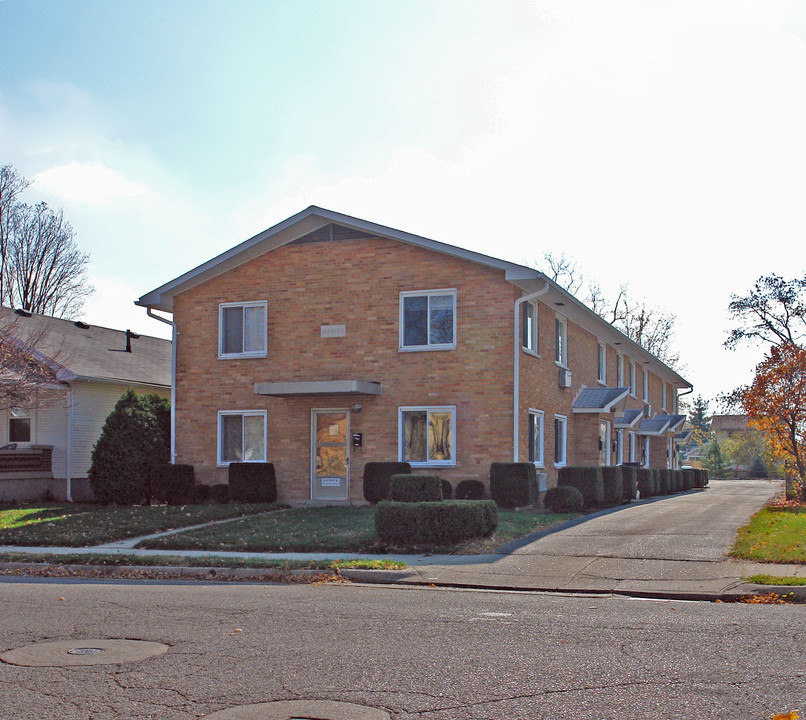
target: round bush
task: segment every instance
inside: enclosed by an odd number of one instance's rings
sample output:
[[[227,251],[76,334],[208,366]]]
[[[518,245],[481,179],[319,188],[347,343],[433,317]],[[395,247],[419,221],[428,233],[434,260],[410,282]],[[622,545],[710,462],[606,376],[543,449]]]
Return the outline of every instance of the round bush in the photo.
[[[442,479],[441,483],[443,498],[445,500],[450,500],[453,496],[453,489],[451,484],[449,481]]]
[[[554,513],[566,513],[581,512],[584,503],[582,494],[577,488],[569,486],[558,486],[547,490],[544,500],[544,505]]]
[[[484,484],[478,480],[463,480],[458,483],[455,490],[455,498],[458,500],[482,500],[486,498],[486,494]]]
[[[229,502],[229,484],[216,484],[211,487],[211,498],[214,503],[224,504]]]
[[[201,484],[197,484],[193,486],[188,494],[188,501],[193,504],[200,504],[208,502],[211,496],[211,488],[209,485]]]

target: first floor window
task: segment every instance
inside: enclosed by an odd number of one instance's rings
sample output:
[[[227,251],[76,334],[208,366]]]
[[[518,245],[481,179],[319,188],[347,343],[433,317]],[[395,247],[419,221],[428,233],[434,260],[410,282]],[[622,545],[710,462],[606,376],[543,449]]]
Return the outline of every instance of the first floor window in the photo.
[[[456,347],[456,290],[440,290],[424,292],[409,292],[401,293],[400,304],[400,349],[451,349]]]
[[[31,442],[31,420],[29,412],[24,409],[16,408],[11,410],[9,420],[9,443],[27,443]]]
[[[529,461],[539,466],[543,466],[544,463],[543,458],[544,415],[542,411],[531,410],[529,413],[528,425],[529,441]]]
[[[555,415],[554,420],[554,462],[555,466],[562,466],[566,464],[566,442],[567,418],[563,416]]]
[[[633,432],[629,432],[628,436],[629,440],[629,462],[633,463],[636,462],[636,434]]]
[[[647,436],[645,436],[642,445],[642,465],[645,467],[649,467],[650,463],[650,438]]]
[[[413,466],[452,466],[456,465],[455,450],[455,407],[404,407],[399,410],[400,439],[399,452],[400,460],[408,462]]]
[[[218,442],[219,452],[218,463],[222,465],[232,462],[266,462],[266,411],[225,411],[219,413]]]
[[[608,422],[600,419],[599,436],[599,465],[606,466],[610,465],[610,426]]]
[[[262,302],[236,304],[223,304],[219,306],[219,357],[266,356],[266,348],[267,325],[266,321],[267,303]]]
[[[618,429],[616,435],[615,445],[616,459],[616,464],[620,465],[624,463],[624,429]]]

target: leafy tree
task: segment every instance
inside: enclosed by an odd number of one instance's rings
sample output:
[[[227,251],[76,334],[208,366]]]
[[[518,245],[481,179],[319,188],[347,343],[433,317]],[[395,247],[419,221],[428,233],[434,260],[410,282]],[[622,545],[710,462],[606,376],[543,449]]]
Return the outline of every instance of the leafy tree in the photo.
[[[86,270],[90,257],[81,252],[75,243],[73,227],[64,218],[61,210],[53,211],[43,201],[32,206],[21,202],[18,196],[31,184],[10,165],[0,166],[0,304],[22,308],[31,312],[62,317],[78,314],[83,306],[84,301],[94,290],[86,281]]]
[[[708,443],[712,438],[711,423],[711,419],[708,413],[708,402],[703,399],[700,394],[693,402],[688,421],[692,429],[692,440],[702,447]]]
[[[724,477],[726,473],[721,449],[718,441],[715,438],[708,446],[703,462],[709,473],[715,477]]]
[[[721,446],[723,457],[727,464],[735,468],[742,467],[749,470],[757,459],[763,465],[761,457],[766,445],[764,434],[752,427],[734,434],[723,442]]]
[[[138,504],[149,498],[149,477],[154,466],[168,463],[170,458],[170,402],[157,394],[139,395],[130,389],[123,394],[106,420],[100,437],[92,453],[92,462],[89,474],[90,483],[97,500],[103,503]]]
[[[742,392],[742,405],[749,418],[750,425],[763,431],[776,456],[783,460],[786,470],[798,479],[806,497],[806,349],[787,343],[772,347],[764,359],[756,368],[753,383]]]

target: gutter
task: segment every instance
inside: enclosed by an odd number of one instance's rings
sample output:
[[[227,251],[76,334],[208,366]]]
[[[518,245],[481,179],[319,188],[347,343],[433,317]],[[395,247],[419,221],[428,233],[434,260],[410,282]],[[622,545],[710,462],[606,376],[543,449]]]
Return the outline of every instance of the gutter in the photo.
[[[152,306],[146,306],[147,316],[171,326],[172,330],[171,374],[171,413],[170,417],[171,431],[171,448],[170,455],[172,464],[176,463],[175,431],[176,425],[176,378],[177,356],[177,341],[178,331],[176,322],[167,319],[153,313]]]
[[[550,283],[546,281],[543,288],[537,291],[516,300],[514,306],[514,350],[513,389],[513,462],[519,462],[519,403],[521,342],[520,323],[520,308],[523,303],[534,299],[546,293],[550,288]]]

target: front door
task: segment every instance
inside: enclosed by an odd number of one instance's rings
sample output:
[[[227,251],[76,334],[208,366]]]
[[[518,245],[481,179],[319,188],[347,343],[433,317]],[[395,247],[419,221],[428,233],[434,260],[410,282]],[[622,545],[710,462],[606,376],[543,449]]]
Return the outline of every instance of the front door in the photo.
[[[327,501],[345,501],[349,499],[349,410],[312,410],[312,428],[311,495],[312,500]]]

